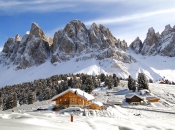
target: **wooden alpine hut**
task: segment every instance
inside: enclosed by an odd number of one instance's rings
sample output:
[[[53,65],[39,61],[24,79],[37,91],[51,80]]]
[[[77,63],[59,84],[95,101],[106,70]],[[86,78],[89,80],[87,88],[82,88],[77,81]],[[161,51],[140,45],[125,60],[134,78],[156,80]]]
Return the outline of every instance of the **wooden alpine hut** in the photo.
[[[67,90],[55,96],[51,99],[51,101],[55,101],[56,103],[56,105],[61,105],[74,106],[78,106],[83,107],[88,105],[92,103],[92,101],[94,98],[93,96],[79,89],[75,89],[71,88],[72,89],[67,89]]]

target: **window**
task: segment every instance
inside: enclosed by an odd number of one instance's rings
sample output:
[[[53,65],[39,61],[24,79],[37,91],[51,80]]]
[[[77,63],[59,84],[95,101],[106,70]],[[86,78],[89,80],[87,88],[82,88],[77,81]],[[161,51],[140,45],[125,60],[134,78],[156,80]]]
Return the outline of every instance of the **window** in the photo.
[[[62,101],[62,99],[59,100]]]
[[[72,99],[72,102],[74,102],[74,99]]]
[[[79,102],[81,102],[81,99],[79,99]]]
[[[66,99],[65,100],[66,102]]]

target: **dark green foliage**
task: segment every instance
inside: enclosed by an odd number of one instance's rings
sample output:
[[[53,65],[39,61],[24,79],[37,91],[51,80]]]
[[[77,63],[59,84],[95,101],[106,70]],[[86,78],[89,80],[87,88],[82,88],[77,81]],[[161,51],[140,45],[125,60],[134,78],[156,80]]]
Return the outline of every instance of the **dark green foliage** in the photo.
[[[12,106],[15,107],[17,107],[17,94],[15,93],[12,94],[13,98],[13,102]]]
[[[153,80],[151,79],[149,79],[149,83],[153,83]]]
[[[175,82],[172,82],[172,85],[175,85]]]
[[[170,83],[168,79],[166,79],[165,82],[165,84],[169,84]]]
[[[117,87],[119,84],[120,79],[119,81],[116,77],[113,81],[114,87]]]
[[[68,86],[71,87],[73,86],[73,81],[71,77],[69,81],[68,79]]]
[[[3,105],[3,100],[4,99],[0,98],[0,111],[2,109]]]
[[[135,93],[136,87],[136,82],[129,74],[128,81],[128,88],[129,90],[133,90]]]
[[[86,78],[85,83],[85,92],[91,93],[94,88],[92,78],[90,76]]]
[[[100,76],[101,83],[102,81],[103,83],[106,79],[105,73],[104,75],[103,72]]]
[[[34,92],[30,92],[28,95],[28,104],[33,104],[36,100],[36,94]]]
[[[137,83],[138,81],[138,87],[139,91],[141,89],[149,89],[148,86],[148,82],[144,74],[143,73],[139,73],[138,76]]]
[[[116,74],[113,74],[113,79],[116,79],[117,75],[116,77]]]
[[[13,107],[13,96],[11,95],[9,95],[5,101],[4,104],[4,108],[3,109],[5,110],[14,108]]]

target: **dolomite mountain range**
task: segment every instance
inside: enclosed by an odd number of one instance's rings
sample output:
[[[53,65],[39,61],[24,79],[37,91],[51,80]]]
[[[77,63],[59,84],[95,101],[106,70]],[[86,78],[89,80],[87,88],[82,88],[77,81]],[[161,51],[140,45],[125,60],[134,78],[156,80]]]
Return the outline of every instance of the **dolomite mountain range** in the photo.
[[[77,20],[72,20],[67,24],[63,30],[58,30],[54,35],[53,39],[46,36],[44,32],[37,23],[32,23],[30,31],[29,31],[21,38],[19,34],[16,35],[15,38],[9,38],[5,44],[0,56],[0,63],[4,65],[15,65],[17,69],[24,69],[33,66],[37,66],[45,63],[48,59],[51,63],[67,61],[76,56],[78,57],[83,54],[90,54],[90,56],[82,57],[77,59],[76,61],[82,60],[84,59],[95,58],[99,60],[106,58],[112,57],[123,62],[128,63],[136,60],[126,53],[127,48],[127,44],[124,39],[122,42],[120,39],[116,39],[111,33],[109,29],[102,25],[97,26],[94,22],[88,30],[85,25],[81,21]]]
[[[7,42],[5,42],[2,52],[0,54],[0,62],[1,78],[0,85],[12,84],[35,80],[35,79],[44,78],[57,74],[70,73],[79,73],[98,74],[102,73],[109,74],[116,73],[120,77],[126,78],[130,75],[136,79],[139,72],[145,73],[148,79],[158,80],[164,77],[172,81],[175,81],[175,76],[172,74],[175,73],[175,26],[173,27],[167,25],[161,34],[155,32],[154,28],[149,28],[145,39],[142,43],[138,36],[128,47],[126,41],[114,37],[108,28],[102,25],[97,25],[94,23],[88,28],[79,20],[72,20],[62,29],[57,31],[52,38],[46,36],[44,32],[37,23],[32,23],[30,30],[22,37],[18,34],[13,38],[8,38]]]

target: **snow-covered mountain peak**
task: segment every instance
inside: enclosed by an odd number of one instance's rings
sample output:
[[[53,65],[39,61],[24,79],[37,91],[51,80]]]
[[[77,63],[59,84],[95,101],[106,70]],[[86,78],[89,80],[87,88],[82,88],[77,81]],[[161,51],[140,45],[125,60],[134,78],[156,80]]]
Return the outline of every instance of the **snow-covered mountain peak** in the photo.
[[[140,53],[143,55],[156,55],[158,54],[163,56],[167,56],[174,57],[175,55],[175,29],[173,28],[168,24],[169,25],[166,25],[164,30],[161,34],[161,36],[159,33],[155,33],[155,30],[153,28],[149,28],[148,31],[146,38],[143,43],[143,47],[141,47],[141,49]],[[137,50],[140,48],[140,44],[134,45],[137,45],[133,48],[134,47],[130,46],[138,55],[138,51],[135,50],[135,48],[139,48]],[[135,43],[135,42],[136,41],[132,42]]]
[[[166,24],[164,31],[160,34],[164,37],[167,37],[165,36],[170,34],[174,31],[173,27],[172,29],[169,23],[167,26]]]

